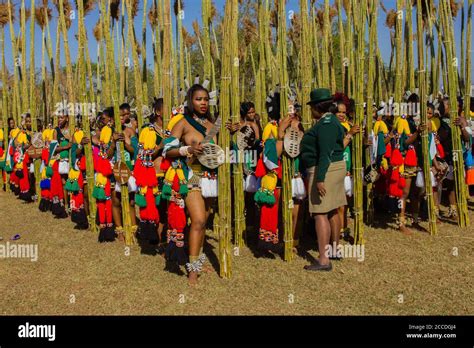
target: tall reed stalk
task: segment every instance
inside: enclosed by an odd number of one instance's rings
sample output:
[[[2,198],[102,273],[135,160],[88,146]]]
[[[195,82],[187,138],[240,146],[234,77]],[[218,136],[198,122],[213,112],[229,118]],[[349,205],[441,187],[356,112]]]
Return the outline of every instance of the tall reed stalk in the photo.
[[[220,270],[219,274],[223,278],[230,278],[232,274],[231,264],[232,260],[232,256],[231,252],[232,248],[231,240],[232,236],[231,223],[232,211],[229,203],[231,195],[230,184],[230,165],[227,161],[218,168],[218,190],[220,198],[218,201],[218,213],[216,217],[218,221],[217,227],[219,239],[219,246],[218,250]],[[225,12],[223,28],[223,41],[222,60],[221,81],[220,100],[219,107],[223,125],[230,120],[229,116],[231,112],[231,82],[233,58],[231,36],[232,38],[232,25],[238,20],[232,18],[234,13],[233,8],[238,5],[237,0],[227,0],[225,7]],[[230,135],[226,130],[219,132],[219,143],[221,147],[226,148],[230,147]]]
[[[473,8],[474,0],[469,0],[468,4],[467,17],[467,22],[466,45],[465,47],[466,51],[466,57],[465,66],[464,73],[465,71],[464,84],[464,114],[466,119],[470,119],[470,102],[471,86],[472,52],[473,54],[472,45],[472,12]],[[463,62],[461,60],[461,65]]]
[[[369,35],[368,68],[368,75],[366,95],[366,108],[367,112],[366,119],[366,134],[370,135],[373,128],[373,108],[374,98],[376,54],[377,22],[378,0],[369,0],[368,14],[369,22]],[[366,188],[366,204],[365,208],[367,224],[372,225],[374,217],[373,194],[373,183],[367,183]],[[365,158],[366,160],[365,167],[371,166],[371,152],[370,154],[371,146],[366,148]]]
[[[67,22],[65,17],[64,0],[58,0],[59,2],[60,22],[63,40],[64,49],[66,64],[66,82],[67,86],[68,102],[76,103],[76,102],[73,84],[73,79],[72,64],[70,55],[68,33],[68,29]],[[74,134],[75,128],[75,115],[69,115],[69,128],[71,136]]]
[[[395,77],[394,98],[394,102],[401,103],[402,101],[403,90],[405,86],[403,84],[403,74],[404,68],[402,50],[402,42],[403,34],[402,30],[403,16],[403,0],[397,0],[397,16],[395,30],[396,57]],[[399,114],[394,116],[400,116]]]
[[[300,38],[301,40],[300,64],[301,72],[302,96],[300,99],[300,103],[308,99],[310,94],[313,75],[312,72],[312,60],[310,46],[311,48],[311,36],[310,25],[308,15],[308,5],[307,0],[300,0],[300,8],[302,29]],[[311,125],[311,111],[309,106],[303,103],[302,110],[302,124],[305,129],[308,129]]]
[[[17,125],[19,124],[19,118],[22,111],[20,100],[20,79],[19,74],[20,68],[20,64],[19,50],[18,43],[15,37],[15,33],[13,24],[14,22],[13,12],[14,8],[10,0],[6,3],[8,4],[9,27],[11,42],[12,50],[12,54],[14,59],[13,76],[13,101],[11,110],[12,112],[12,117],[14,118]]]
[[[172,69],[171,62],[172,50],[171,39],[169,35],[171,28],[171,17],[170,0],[164,0],[163,15],[163,20],[162,24],[163,30],[163,45],[162,68],[162,76],[163,84],[162,82],[163,94],[163,124],[167,124],[170,118],[172,107]]]
[[[138,44],[135,35],[135,31],[133,23],[132,0],[126,0],[127,9],[128,29],[128,37],[131,47],[133,63],[133,67],[135,87],[135,92],[137,111],[137,116],[138,126],[141,128],[143,124],[143,92],[142,79],[137,48]],[[146,52],[141,53],[146,55]]]

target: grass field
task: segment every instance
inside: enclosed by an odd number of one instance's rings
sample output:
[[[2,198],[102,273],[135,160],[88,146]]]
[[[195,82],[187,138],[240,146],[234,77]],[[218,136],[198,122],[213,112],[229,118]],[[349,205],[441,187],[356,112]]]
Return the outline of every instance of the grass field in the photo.
[[[229,280],[220,279],[216,272],[202,275],[198,287],[190,288],[185,277],[164,271],[165,261],[160,255],[143,254],[138,246],[131,247],[128,257],[123,243],[99,244],[96,237],[89,231],[76,231],[69,220],[56,220],[49,214],[40,212],[35,206],[22,203],[12,195],[0,192],[0,234],[3,245],[15,234],[21,234],[21,239],[10,243],[38,244],[38,260],[6,258],[0,260],[0,277],[1,281],[0,314],[7,315],[213,315],[407,315],[459,315],[474,314],[474,227],[460,229],[452,224],[443,222],[436,237],[418,231],[407,237],[391,228],[366,230],[365,260],[348,259],[333,262],[333,271],[328,273],[308,272],[302,269],[310,257],[317,257],[314,240],[307,238],[308,251],[289,264],[280,259],[256,258],[247,247],[233,261],[233,277]],[[207,253],[210,258],[218,244],[211,236]],[[474,214],[471,209],[470,219],[474,223]]]

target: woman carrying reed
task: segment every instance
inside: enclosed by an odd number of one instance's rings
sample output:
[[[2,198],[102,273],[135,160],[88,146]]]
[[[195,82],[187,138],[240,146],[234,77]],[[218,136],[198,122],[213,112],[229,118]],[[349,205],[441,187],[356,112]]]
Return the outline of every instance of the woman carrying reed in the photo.
[[[190,285],[195,285],[202,270],[206,257],[203,251],[206,224],[208,219],[213,198],[217,196],[217,184],[216,171],[205,167],[196,158],[203,153],[203,141],[209,132],[214,126],[213,119],[209,107],[209,91],[202,86],[195,83],[188,91],[185,113],[172,128],[170,137],[165,139],[163,152],[164,162],[161,167],[166,170],[162,194],[162,198],[169,200],[168,213],[168,219],[170,226],[168,233],[167,259],[175,258],[178,263],[182,263],[184,256],[184,229],[186,225],[186,217],[184,213],[184,206],[186,206],[191,222],[189,233],[189,261],[186,265]],[[179,226],[171,226],[172,221],[179,222]],[[215,137],[211,142],[217,143]]]

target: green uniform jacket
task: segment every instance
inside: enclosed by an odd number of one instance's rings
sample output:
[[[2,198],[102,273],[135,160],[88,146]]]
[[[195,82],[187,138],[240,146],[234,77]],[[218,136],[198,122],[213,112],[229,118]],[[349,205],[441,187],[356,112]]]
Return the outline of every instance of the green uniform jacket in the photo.
[[[343,142],[344,136],[344,129],[334,114],[326,114],[318,123],[307,131],[304,136],[301,143],[301,156],[305,169],[314,166],[318,167],[316,178],[316,182],[324,182],[327,171],[331,162],[343,161],[344,146]]]

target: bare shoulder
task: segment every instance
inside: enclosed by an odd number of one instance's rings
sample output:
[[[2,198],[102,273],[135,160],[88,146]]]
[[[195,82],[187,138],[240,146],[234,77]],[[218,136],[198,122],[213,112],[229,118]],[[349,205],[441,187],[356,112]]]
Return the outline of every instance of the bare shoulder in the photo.
[[[179,138],[187,132],[187,125],[188,125],[187,121],[183,118],[182,118],[173,125],[170,131],[172,136]]]
[[[135,133],[133,129],[131,128],[125,128],[124,132],[127,136],[132,137]]]

